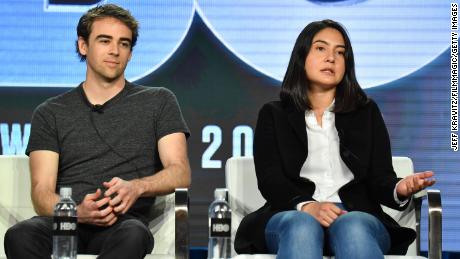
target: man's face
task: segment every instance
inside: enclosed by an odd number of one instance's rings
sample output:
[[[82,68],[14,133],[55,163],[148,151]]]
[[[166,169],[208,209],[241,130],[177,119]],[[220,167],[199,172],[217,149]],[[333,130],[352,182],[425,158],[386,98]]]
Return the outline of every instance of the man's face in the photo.
[[[131,57],[132,32],[126,25],[117,19],[110,17],[106,17],[94,21],[87,43],[83,38],[79,37],[78,42],[80,52],[82,55],[86,55],[87,69],[87,77],[92,77],[95,79],[101,79],[107,82],[111,82],[124,77],[124,72],[128,62]]]

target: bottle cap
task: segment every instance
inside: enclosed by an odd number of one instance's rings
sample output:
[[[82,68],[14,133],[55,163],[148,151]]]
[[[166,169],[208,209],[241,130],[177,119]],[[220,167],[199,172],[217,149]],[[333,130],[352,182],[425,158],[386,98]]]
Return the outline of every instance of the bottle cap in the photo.
[[[61,187],[60,190],[60,196],[63,197],[71,197],[72,195],[72,188],[70,187]]]
[[[221,199],[226,200],[227,193],[227,189],[223,188],[216,188],[214,194],[215,199]]]

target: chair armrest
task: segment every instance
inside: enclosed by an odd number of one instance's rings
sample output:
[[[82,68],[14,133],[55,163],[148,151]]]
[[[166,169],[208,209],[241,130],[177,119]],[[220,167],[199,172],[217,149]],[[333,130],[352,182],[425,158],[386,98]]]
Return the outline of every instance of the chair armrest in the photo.
[[[420,230],[421,214],[422,200],[427,197],[428,205],[428,258],[433,259],[441,259],[442,253],[442,212],[441,195],[439,190],[422,190],[413,195],[416,217],[416,223],[417,241],[416,239],[417,255],[421,254],[420,253]]]
[[[429,222],[428,230],[428,258],[433,259],[441,259],[442,253],[442,212],[441,195],[439,190],[427,190],[428,210],[428,224]]]
[[[188,188],[177,188],[175,191],[175,258],[182,259],[189,259],[189,230],[188,217],[189,201]]]
[[[425,189],[421,190],[413,195],[414,198],[422,198],[427,196],[427,191],[428,190]]]

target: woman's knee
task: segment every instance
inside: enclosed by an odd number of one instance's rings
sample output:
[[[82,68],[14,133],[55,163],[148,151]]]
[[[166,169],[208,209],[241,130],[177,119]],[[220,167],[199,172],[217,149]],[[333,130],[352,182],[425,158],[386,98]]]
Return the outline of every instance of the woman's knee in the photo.
[[[324,232],[322,227],[316,219],[307,213],[298,211],[286,211],[274,215],[270,220],[265,230],[265,235],[268,249],[272,253],[277,253],[279,258],[304,258],[305,254],[311,254],[315,256],[321,256],[322,254],[324,236]]]
[[[389,235],[383,224],[375,217],[367,213],[354,211],[356,212],[350,212],[339,217],[329,228],[328,232],[332,247],[338,249],[347,249],[352,252],[361,253],[370,249],[379,250],[385,252],[389,249],[390,241]]]
[[[357,236],[355,235],[369,234],[378,232],[383,225],[376,217],[370,214],[364,212],[356,211],[352,211],[354,212],[349,212],[337,218],[331,226],[331,231],[338,232],[343,232],[348,235],[352,235]]]
[[[287,212],[282,212],[273,216],[275,221],[276,226],[278,232],[285,235],[291,235],[295,237],[300,237],[311,238],[309,237],[323,238],[323,230],[321,226],[317,220],[313,217],[305,212],[297,211],[285,211]]]

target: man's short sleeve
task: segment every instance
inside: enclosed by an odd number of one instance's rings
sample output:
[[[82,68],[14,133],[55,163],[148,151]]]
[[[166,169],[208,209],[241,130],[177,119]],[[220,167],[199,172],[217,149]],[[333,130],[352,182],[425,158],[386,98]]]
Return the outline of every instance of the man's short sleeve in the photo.
[[[187,126],[183,117],[175,95],[169,90],[165,88],[161,88],[161,94],[160,94],[163,105],[157,118],[156,125],[157,125],[156,130],[157,140],[161,139],[162,137],[172,133],[183,132],[188,139],[190,132]]]
[[[59,149],[58,140],[55,117],[47,103],[43,103],[34,112],[32,117],[31,130],[29,141],[27,146],[26,153],[28,156],[32,151],[41,150],[49,150],[54,152],[59,153]]]

